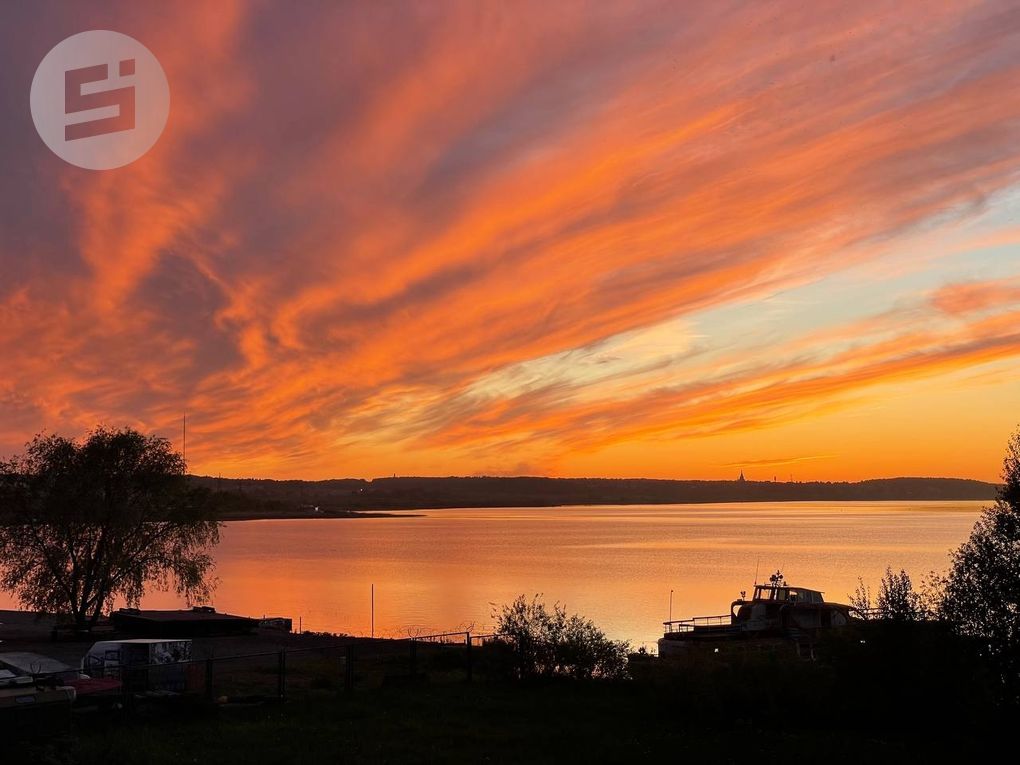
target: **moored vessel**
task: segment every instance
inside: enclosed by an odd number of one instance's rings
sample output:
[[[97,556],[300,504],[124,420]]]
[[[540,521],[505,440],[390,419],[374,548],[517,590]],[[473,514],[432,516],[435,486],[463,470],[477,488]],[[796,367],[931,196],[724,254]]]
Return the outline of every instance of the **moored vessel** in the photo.
[[[752,597],[748,600],[744,593],[731,603],[729,613],[715,616],[702,616],[664,622],[664,635],[658,642],[659,656],[666,657],[687,654],[694,646],[713,645],[717,648],[722,644],[736,641],[789,639],[798,643],[814,641],[820,631],[846,626],[855,618],[853,606],[825,601],[822,591],[787,584],[778,571],[767,584],[755,584]]]

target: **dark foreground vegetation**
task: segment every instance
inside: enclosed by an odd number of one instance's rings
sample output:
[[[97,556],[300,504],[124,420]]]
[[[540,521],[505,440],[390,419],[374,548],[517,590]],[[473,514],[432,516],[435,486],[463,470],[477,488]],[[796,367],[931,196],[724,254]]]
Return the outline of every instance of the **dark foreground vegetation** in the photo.
[[[323,683],[315,694],[281,704],[246,707],[197,703],[181,707],[153,706],[119,714],[78,718],[72,733],[25,743],[11,751],[29,762],[92,763],[477,762],[628,762],[705,757],[719,762],[782,761],[886,762],[916,757],[942,761],[955,754],[966,761],[991,748],[1008,732],[1011,710],[997,701],[995,683],[968,642],[930,625],[897,625],[870,623],[819,644],[815,661],[798,659],[790,650],[728,651],[678,663],[634,655],[628,680],[508,679],[481,654],[474,683],[448,673],[449,666],[424,668],[431,681],[409,687],[380,686],[347,692]]]

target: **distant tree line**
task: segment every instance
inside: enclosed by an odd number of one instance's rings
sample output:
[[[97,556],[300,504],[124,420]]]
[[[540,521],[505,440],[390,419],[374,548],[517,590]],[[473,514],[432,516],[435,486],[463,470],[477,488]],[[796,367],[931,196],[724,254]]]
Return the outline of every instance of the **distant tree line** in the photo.
[[[488,477],[405,477],[316,481],[253,479],[223,479],[205,476],[191,476],[195,484],[226,495],[267,503],[263,508],[238,506],[232,511],[245,516],[260,513],[287,516],[309,503],[320,506],[324,511],[472,507],[537,507],[574,505],[703,503],[717,502],[995,500],[999,486],[981,481],[947,478],[895,478],[850,482],[724,481],[609,478]],[[224,507],[225,517],[233,510]]]

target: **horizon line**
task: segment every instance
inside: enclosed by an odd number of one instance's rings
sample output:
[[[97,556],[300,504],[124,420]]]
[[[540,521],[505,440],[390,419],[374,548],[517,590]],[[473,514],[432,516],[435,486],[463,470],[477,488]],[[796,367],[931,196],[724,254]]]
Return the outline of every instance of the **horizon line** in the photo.
[[[276,478],[249,476],[221,476],[193,473],[187,473],[188,477],[218,480],[268,481],[285,482],[297,481],[313,483],[336,481],[359,481],[371,483],[378,480],[411,479],[426,480],[517,479],[618,481],[646,481],[696,483],[741,483],[740,479],[706,478],[663,478],[636,476],[617,477],[599,476],[557,476],[522,474],[505,475],[491,474],[459,475],[401,475],[395,474],[364,478],[351,476],[326,478]],[[914,480],[974,482],[992,486],[1002,486],[1002,481],[989,481],[984,479],[953,476],[931,476],[903,475],[899,476],[876,477],[851,480],[816,479],[804,480],[763,480],[744,477],[744,483],[781,484],[852,484],[876,481],[891,481]]]

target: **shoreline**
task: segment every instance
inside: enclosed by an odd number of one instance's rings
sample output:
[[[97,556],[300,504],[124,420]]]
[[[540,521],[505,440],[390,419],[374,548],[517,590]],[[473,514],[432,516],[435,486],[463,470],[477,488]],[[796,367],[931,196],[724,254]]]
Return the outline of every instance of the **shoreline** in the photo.
[[[425,517],[423,515],[415,513],[414,510],[427,508],[415,508],[405,512],[394,509],[389,511],[366,510],[309,512],[278,512],[268,511],[261,513],[254,511],[236,514],[232,513],[220,515],[217,519],[222,522],[230,522],[268,520],[293,520],[336,519]]]
[[[839,502],[994,501],[1000,492],[1000,485],[966,479],[940,478],[894,478],[853,482],[699,481],[645,479],[587,479],[531,477],[505,478],[492,477],[462,478],[391,477],[372,480],[340,479],[321,481],[279,481],[268,479],[221,479],[191,475],[192,485],[210,490],[219,520],[243,520],[328,517],[332,518],[407,517],[408,511],[468,508],[553,508],[571,506],[634,506],[809,502]]]
[[[736,506],[747,505],[796,505],[818,503],[844,504],[851,507],[874,506],[903,503],[981,503],[985,506],[994,501],[984,497],[966,498],[917,498],[841,499],[820,498],[812,499],[779,499],[773,500],[751,499],[739,500],[649,501],[632,502],[604,501],[546,503],[480,504],[442,504],[428,505],[422,504],[410,507],[389,507],[377,509],[315,512],[277,510],[253,511],[220,515],[217,520],[223,522],[257,521],[264,520],[308,520],[376,518],[426,518],[427,514],[419,511],[474,510],[501,510],[524,509],[533,510],[573,508],[596,508],[619,507],[625,508],[724,505]]]

